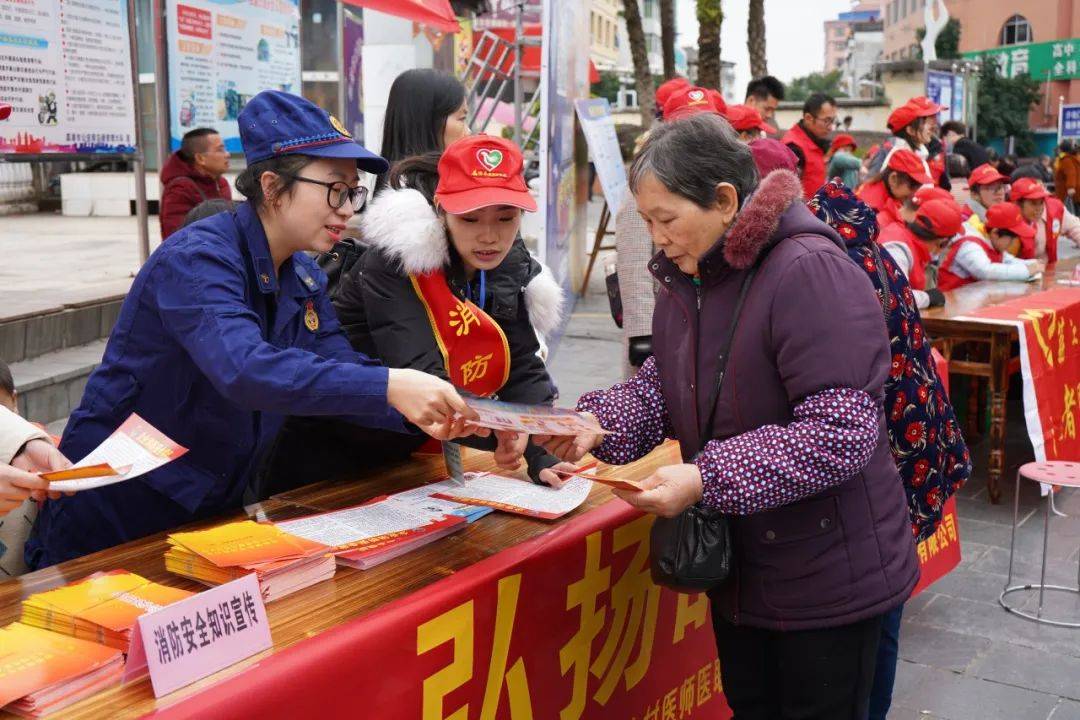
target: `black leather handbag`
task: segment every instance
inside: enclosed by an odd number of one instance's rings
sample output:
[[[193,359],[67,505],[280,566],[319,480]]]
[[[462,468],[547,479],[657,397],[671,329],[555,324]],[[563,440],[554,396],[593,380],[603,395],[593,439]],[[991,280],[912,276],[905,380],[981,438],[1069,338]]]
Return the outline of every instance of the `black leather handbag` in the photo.
[[[651,573],[654,582],[680,592],[697,593],[713,589],[726,581],[731,571],[732,559],[732,544],[729,519],[722,513],[696,503],[672,518],[657,517],[651,530]],[[741,310],[752,280],[766,253],[767,249],[744,277],[725,342],[718,359],[713,392],[699,435],[699,444],[695,457],[712,438],[713,421],[728,358]]]

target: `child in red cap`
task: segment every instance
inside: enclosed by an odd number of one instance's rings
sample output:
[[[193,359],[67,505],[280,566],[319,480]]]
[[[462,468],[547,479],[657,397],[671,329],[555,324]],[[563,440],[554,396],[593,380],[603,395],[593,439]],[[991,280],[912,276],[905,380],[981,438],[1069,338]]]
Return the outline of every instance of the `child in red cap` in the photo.
[[[845,186],[853,190],[858,187],[860,180],[860,171],[862,162],[854,154],[857,144],[853,136],[842,132],[833,138],[827,158],[827,178],[839,177]]]
[[[1015,180],[1010,189],[1010,199],[1019,206],[1025,219],[1035,227],[1035,235],[1030,242],[1022,242],[1019,257],[1023,259],[1039,259],[1051,264],[1058,262],[1058,237],[1068,237],[1076,246],[1080,248],[1080,219],[1068,211],[1063,203],[1049,192],[1037,179],[1026,177]]]
[[[726,107],[725,117],[736,131],[742,141],[748,143],[762,138],[766,134],[776,134],[776,128],[766,123],[757,109],[747,105],[734,105]]]
[[[716,96],[709,90],[703,87],[686,85],[673,91],[663,106],[663,121],[668,122],[699,113],[703,112],[722,115],[723,111],[718,108]],[[723,102],[722,97],[719,102]]]
[[[368,348],[390,367],[420,370],[448,380],[461,391],[511,402],[551,405],[555,390],[542,358],[542,336],[549,336],[561,325],[564,293],[550,272],[531,256],[519,234],[523,213],[538,209],[523,177],[523,156],[517,145],[503,138],[480,134],[459,139],[441,152],[402,160],[392,169],[387,188],[377,194],[361,220],[360,229],[369,248],[343,276],[334,307],[353,346]],[[520,447],[498,446],[489,438],[462,441],[470,446],[495,451],[495,461],[515,466],[523,451],[532,480],[558,486],[562,482],[552,469],[560,461],[520,435]]]
[[[984,225],[986,218],[986,213],[989,208],[1006,200],[1006,192],[1009,179],[990,164],[986,163],[973,169],[968,178],[970,196],[966,204],[973,214],[966,223],[969,234],[977,235],[985,238]]]
[[[890,254],[898,267],[908,279],[919,309],[936,306],[944,304],[944,298],[932,278],[928,277],[927,269],[941,249],[957,234],[962,230],[962,219],[959,206],[951,198],[927,200],[916,205],[910,220],[905,222],[896,222],[881,230],[877,240]]]
[[[986,213],[986,238],[970,235],[956,241],[949,249],[939,271],[938,286],[943,292],[981,280],[1025,281],[1034,277],[1044,269],[1044,262],[1037,260],[1022,260],[1009,253],[1008,248],[1023,239],[1033,239],[1035,228],[1025,220],[1019,207],[1015,203],[1005,202],[992,206]]]
[[[901,204],[914,194],[921,186],[932,182],[923,160],[910,150],[903,149],[892,152],[880,177],[877,181],[862,184],[856,195],[878,213],[878,225],[883,229],[890,224],[900,220],[899,211]]]

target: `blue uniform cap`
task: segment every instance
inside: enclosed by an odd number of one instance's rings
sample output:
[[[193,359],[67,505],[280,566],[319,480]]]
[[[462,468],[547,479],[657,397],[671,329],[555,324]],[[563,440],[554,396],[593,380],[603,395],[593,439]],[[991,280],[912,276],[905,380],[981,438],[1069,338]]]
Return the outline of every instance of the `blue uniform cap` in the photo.
[[[371,152],[355,141],[342,124],[326,111],[300,96],[275,90],[267,90],[257,94],[245,105],[238,117],[240,137],[246,160],[249,165],[269,158],[292,154],[331,158],[354,158],[358,168],[372,174],[386,173],[390,164],[383,158]]]

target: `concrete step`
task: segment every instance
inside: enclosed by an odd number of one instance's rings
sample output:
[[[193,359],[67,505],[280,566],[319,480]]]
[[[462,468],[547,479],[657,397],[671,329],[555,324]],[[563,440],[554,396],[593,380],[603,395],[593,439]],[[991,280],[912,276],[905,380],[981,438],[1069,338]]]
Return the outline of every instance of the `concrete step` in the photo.
[[[29,360],[69,348],[77,348],[100,339],[107,338],[116,322],[123,300],[123,294],[110,293],[103,297],[90,297],[84,300],[77,299],[50,307],[40,307],[24,313],[0,318],[0,358],[9,365]]]
[[[89,376],[101,361],[106,345],[106,339],[97,339],[86,343],[17,362],[10,365],[18,397],[19,412],[24,417],[35,422],[46,424],[66,418],[81,400]]]

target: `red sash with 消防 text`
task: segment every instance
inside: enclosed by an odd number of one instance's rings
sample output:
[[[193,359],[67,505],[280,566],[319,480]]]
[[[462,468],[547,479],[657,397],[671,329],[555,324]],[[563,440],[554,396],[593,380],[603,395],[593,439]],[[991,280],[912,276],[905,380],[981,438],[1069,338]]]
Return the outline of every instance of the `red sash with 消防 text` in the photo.
[[[451,292],[443,272],[439,270],[421,275],[410,275],[411,282],[426,311],[452,384],[457,388],[482,397],[493,395],[507,382],[510,369],[510,355],[508,343],[504,333],[495,320],[469,300],[462,300]]]

